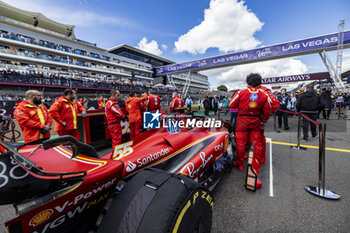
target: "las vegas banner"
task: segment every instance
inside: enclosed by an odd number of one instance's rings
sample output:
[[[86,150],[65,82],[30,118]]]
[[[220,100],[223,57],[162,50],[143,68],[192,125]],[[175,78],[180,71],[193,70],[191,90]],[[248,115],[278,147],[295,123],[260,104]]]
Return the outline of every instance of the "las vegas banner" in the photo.
[[[318,53],[324,50],[327,51],[336,50],[338,45],[338,33],[330,34],[294,41],[250,50],[227,54],[181,63],[157,67],[155,72],[157,76],[165,75],[175,73],[187,72],[194,70],[203,70],[216,68],[236,65],[241,64],[245,64],[262,61],[310,54],[314,53]],[[350,31],[345,31],[343,44],[344,48],[350,48]]]

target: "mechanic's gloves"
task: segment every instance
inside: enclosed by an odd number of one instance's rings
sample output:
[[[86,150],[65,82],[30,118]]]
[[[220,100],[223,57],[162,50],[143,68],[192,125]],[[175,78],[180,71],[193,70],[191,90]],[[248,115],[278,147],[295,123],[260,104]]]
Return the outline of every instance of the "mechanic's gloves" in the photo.
[[[66,127],[67,125],[66,121],[65,123],[64,121],[62,124],[63,127]]]
[[[85,118],[87,115],[86,111],[83,111],[81,114],[82,118]]]
[[[46,125],[45,128],[41,129],[41,133],[44,134],[45,134],[51,130],[51,127],[48,125]]]

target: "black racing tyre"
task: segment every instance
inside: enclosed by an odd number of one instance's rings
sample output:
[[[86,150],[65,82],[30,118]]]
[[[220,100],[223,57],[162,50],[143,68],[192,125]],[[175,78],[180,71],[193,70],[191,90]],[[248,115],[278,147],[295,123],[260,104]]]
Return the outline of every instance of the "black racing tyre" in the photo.
[[[98,229],[97,233],[198,233],[207,233],[211,232],[212,220],[213,199],[209,191],[198,184],[189,178],[179,175],[170,174],[158,169],[148,169],[139,173],[127,183],[121,192],[112,203],[107,213],[103,219]]]

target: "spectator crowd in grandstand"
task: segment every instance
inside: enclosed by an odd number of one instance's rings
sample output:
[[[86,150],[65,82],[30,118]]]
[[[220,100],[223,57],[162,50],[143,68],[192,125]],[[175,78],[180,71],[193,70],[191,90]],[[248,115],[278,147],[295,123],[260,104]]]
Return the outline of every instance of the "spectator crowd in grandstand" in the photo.
[[[35,45],[42,46],[47,48],[54,49],[66,52],[84,56],[88,56],[92,58],[98,59],[106,61],[114,62],[118,64],[131,65],[137,68],[146,69],[150,70],[150,68],[139,64],[134,64],[126,61],[122,61],[118,59],[109,57],[94,53],[85,51],[62,45],[35,38],[13,33],[13,32],[10,33],[6,31],[0,31],[0,37],[8,39],[10,39],[27,43]],[[61,61],[59,58],[53,58],[55,61],[59,61],[67,63],[68,61],[64,59],[63,57]],[[78,65],[89,66],[89,64],[87,63],[81,62],[83,63],[76,64]],[[48,59],[52,59],[52,57],[48,56],[46,58]]]
[[[96,79],[76,77],[70,77],[66,75],[38,73],[35,71],[20,72],[8,69],[0,72],[0,82],[7,83],[15,83],[34,84],[54,86],[60,86],[76,88],[90,88],[107,89],[111,89],[116,88],[122,90],[143,91],[151,88],[155,91],[160,92],[170,92],[174,90],[173,88],[165,87],[166,86],[151,87],[151,85],[143,83],[139,81],[131,81],[130,79],[122,78],[118,80],[112,80]]]

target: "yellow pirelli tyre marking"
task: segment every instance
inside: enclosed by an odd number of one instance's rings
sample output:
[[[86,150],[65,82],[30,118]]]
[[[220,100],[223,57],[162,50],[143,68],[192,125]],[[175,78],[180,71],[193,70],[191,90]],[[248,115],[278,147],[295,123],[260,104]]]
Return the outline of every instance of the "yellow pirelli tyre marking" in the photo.
[[[173,233],[177,233],[179,227],[182,221],[183,217],[188,209],[191,205],[191,200],[188,200],[187,204],[185,206],[182,210],[177,220],[174,228],[172,232]]]

